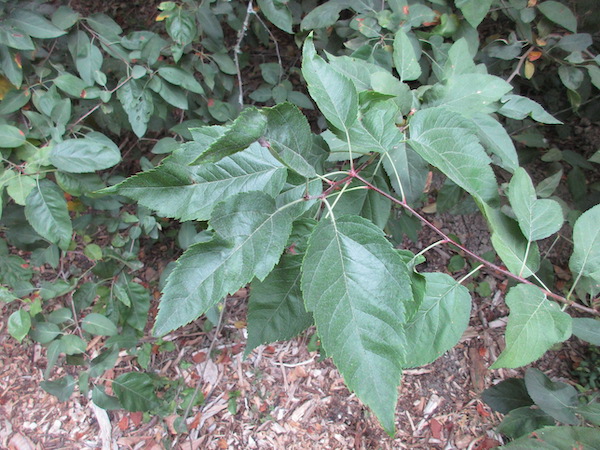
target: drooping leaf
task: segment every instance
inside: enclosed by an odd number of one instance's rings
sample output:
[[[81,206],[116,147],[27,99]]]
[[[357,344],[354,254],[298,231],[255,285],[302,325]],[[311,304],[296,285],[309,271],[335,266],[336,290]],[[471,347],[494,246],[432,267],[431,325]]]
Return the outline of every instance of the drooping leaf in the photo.
[[[600,427],[600,404],[597,400],[595,401],[576,408],[576,413],[582,416],[586,421]]]
[[[95,80],[94,73],[101,70],[103,59],[101,51],[91,42],[87,34],[79,30],[69,36],[68,46],[71,54],[75,62],[77,70],[81,78],[88,86],[92,86]]]
[[[60,402],[64,402],[68,400],[74,391],[76,380],[70,375],[66,375],[54,381],[44,381],[40,382],[40,387],[50,394],[56,396]]]
[[[101,314],[95,313],[89,313],[82,321],[82,328],[89,333],[94,335],[105,336],[115,336],[118,332],[117,328],[113,322],[107,317]]]
[[[423,193],[426,184],[429,167],[426,161],[416,152],[410,147],[403,143],[398,143],[387,152],[383,159],[383,166],[390,180],[392,186],[394,190],[400,197],[405,199],[411,205],[420,198]]]
[[[340,130],[348,130],[357,118],[358,110],[358,95],[352,82],[324,61],[316,52],[311,34],[305,41],[303,47],[302,73],[308,85],[309,92],[326,119],[335,127]]]
[[[218,204],[213,211],[210,223],[218,234],[210,241],[194,244],[179,258],[177,266],[170,275],[165,287],[154,329],[155,335],[163,335],[176,328],[184,325],[197,318],[229,293],[233,293],[256,277],[262,281],[277,263],[289,236],[294,218],[293,207],[276,207],[275,200],[261,192],[240,193]]]
[[[204,94],[204,90],[200,84],[195,78],[192,73],[186,71],[178,67],[172,66],[164,66],[157,69],[160,76],[173,85],[180,86],[184,89],[199,94]]]
[[[164,160],[163,164],[156,168],[131,177],[119,184],[102,192],[115,193],[132,198],[148,208],[158,211],[163,216],[176,218],[183,221],[192,220],[208,220],[215,204],[219,201],[241,192],[262,191],[271,196],[277,195],[285,183],[287,170],[269,152],[258,144],[254,144],[246,150],[223,159],[216,163],[189,167],[190,155],[192,159],[208,146],[204,144],[191,143]]]
[[[457,283],[451,276],[441,273],[422,273],[426,281],[425,296],[414,318],[405,326],[406,338],[411,344],[408,348],[404,367],[415,367],[429,364],[457,344],[469,323],[471,307],[471,298],[467,288]]]
[[[561,26],[574,33],[577,33],[577,19],[571,10],[563,4],[557,1],[545,1],[537,5],[538,10],[551,21]]]
[[[528,407],[534,404],[527,391],[523,378],[509,378],[483,391],[481,395],[484,402],[490,406],[493,410],[503,414],[507,414],[511,411],[519,408]]]
[[[112,388],[123,408],[129,411],[149,411],[158,403],[158,399],[156,395],[154,386],[151,376],[145,373],[135,372],[130,372],[119,376],[112,382]]]
[[[439,107],[420,110],[413,117],[410,123],[410,137],[409,144],[416,152],[428,162],[436,167],[457,184],[476,198],[488,203],[495,203],[498,197],[495,177],[490,165],[491,161],[478,141],[470,121],[444,108]]]
[[[168,17],[166,21],[166,28],[169,35],[174,41],[182,47],[192,42],[197,33],[197,28],[194,16],[182,8],[178,7],[175,14]]]
[[[401,81],[408,81],[415,80],[421,76],[421,67],[419,63],[419,56],[416,51],[411,40],[404,30],[401,28],[395,33],[393,48],[393,56],[394,64],[399,75]]]
[[[531,179],[527,173],[523,168],[519,167],[514,173],[509,185],[508,197],[519,224],[521,230],[528,241],[534,241],[546,238],[560,230],[564,221],[562,209],[558,202],[550,199],[537,199],[536,193]]]
[[[314,8],[302,19],[301,26],[301,30],[312,30],[320,28],[325,28],[334,25],[339,18],[341,11],[346,8],[345,2],[335,0],[331,1],[328,1]]]
[[[313,322],[312,315],[306,311],[304,304],[300,287],[302,256],[290,253],[296,250],[292,249],[289,254],[284,254],[279,263],[269,275],[262,282],[258,280],[252,283],[251,293],[248,308],[248,338],[245,351],[246,355],[259,345],[292,338],[308,328]]]
[[[492,231],[491,241],[494,248],[509,271],[515,274],[521,274],[525,279],[538,271],[540,264],[540,256],[539,249],[536,243],[529,243],[520,230],[517,222],[509,217],[498,209],[492,208],[484,204],[482,210]]]
[[[284,164],[301,175],[309,178],[315,176],[312,135],[307,119],[296,107],[287,102],[266,110],[267,124],[265,134],[265,139],[272,153]]]
[[[95,404],[99,407],[107,411],[119,409],[123,408],[119,401],[117,397],[106,394],[102,386],[95,385],[92,390],[92,399]]]
[[[538,369],[530,368],[526,370],[525,379],[525,383],[529,394],[537,406],[538,406],[545,412],[560,422],[572,425],[580,423],[574,413],[574,407],[578,404],[577,395],[577,390],[572,386],[563,382],[554,382]]]
[[[485,74],[469,73],[471,74],[461,74],[450,77],[442,83],[436,84],[424,94],[424,101],[423,106],[429,108],[438,106],[442,106],[453,111],[470,117],[493,112],[497,109],[496,103],[508,92],[512,90],[512,86],[501,78],[491,75]]]
[[[190,164],[195,165],[210,163],[215,163],[228,156],[231,156],[246,149],[252,144],[260,139],[264,134],[267,123],[266,115],[255,107],[245,109],[232,124],[226,132],[213,143]]]
[[[287,33],[292,34],[292,15],[286,3],[275,0],[256,0],[261,11],[271,23]]]
[[[145,88],[143,84],[133,79],[132,78],[118,89],[117,96],[127,114],[129,122],[134,133],[140,138],[146,133],[147,125],[154,110],[154,106],[151,92]]]
[[[577,220],[573,229],[573,240],[574,244],[573,253],[569,262],[569,266],[575,278],[575,283],[586,292],[592,296],[596,296],[600,291],[600,228],[598,225],[600,222],[600,205],[597,205],[582,214]]]
[[[66,140],[52,147],[50,154],[50,162],[61,171],[69,173],[90,173],[112,167],[121,161],[120,151],[117,145],[104,135],[98,132],[90,132],[83,138]]]
[[[58,245],[61,249],[66,250],[70,244],[73,230],[68,210],[66,201],[61,190],[51,181],[44,179],[39,182],[30,193],[27,198],[25,208],[25,216],[36,232],[49,241]]]
[[[555,449],[572,449],[593,450],[597,448],[597,444],[600,440],[600,432],[597,428],[569,426],[547,426],[507,444],[503,448],[510,450],[534,450],[538,449],[542,450]]]
[[[510,289],[506,297],[506,304],[510,307],[510,312],[506,332],[506,347],[491,368],[515,368],[525,365],[538,359],[552,346],[569,338],[571,334],[571,317],[562,311],[557,304],[548,300],[543,292],[535,286],[520,284]]]
[[[538,122],[549,124],[562,124],[562,122],[558,120],[551,115],[538,103],[526,97],[511,94],[503,96],[501,100],[503,104],[498,113],[510,118],[518,120],[522,120],[529,116]]]
[[[392,433],[394,429],[394,415],[406,344],[403,328],[406,321],[414,312],[416,307],[412,294],[408,269],[399,254],[395,251],[379,229],[365,219],[355,216],[346,216],[333,220],[322,220],[312,233],[302,269],[303,273],[301,285],[307,310],[313,313],[318,333],[325,351],[331,356],[342,374],[349,389],[356,392],[359,398],[373,410],[388,433]]]
[[[482,21],[488,13],[491,6],[493,0],[456,0],[455,2],[456,6],[460,9],[463,14],[465,18],[473,28],[477,28]]]
[[[555,420],[543,411],[539,409],[533,409],[529,407],[520,407],[509,412],[498,427],[498,431],[512,439],[516,439],[529,434],[541,428],[551,426],[555,424]]]
[[[500,167],[512,173],[519,165],[517,153],[515,146],[512,140],[504,127],[496,120],[490,116],[486,115],[478,115],[471,118],[477,130],[477,134],[481,143],[487,151],[498,158],[498,161],[494,160]]]
[[[600,321],[596,320],[592,318],[573,318],[572,330],[574,335],[581,339],[590,343],[594,345],[600,346]]]

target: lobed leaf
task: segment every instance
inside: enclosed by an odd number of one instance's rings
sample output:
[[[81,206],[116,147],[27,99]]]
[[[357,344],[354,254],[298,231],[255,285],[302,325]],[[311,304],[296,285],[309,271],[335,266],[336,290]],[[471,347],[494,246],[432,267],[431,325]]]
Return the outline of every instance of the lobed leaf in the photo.
[[[312,232],[303,265],[301,285],[307,310],[313,313],[318,333],[327,354],[331,356],[344,378],[349,389],[356,392],[359,398],[373,410],[388,433],[392,433],[394,428],[394,415],[402,369],[407,345],[403,328],[409,316],[413,315],[417,306],[413,298],[407,266],[385,238],[381,230],[365,219],[355,216],[344,216],[333,220],[322,220]]]

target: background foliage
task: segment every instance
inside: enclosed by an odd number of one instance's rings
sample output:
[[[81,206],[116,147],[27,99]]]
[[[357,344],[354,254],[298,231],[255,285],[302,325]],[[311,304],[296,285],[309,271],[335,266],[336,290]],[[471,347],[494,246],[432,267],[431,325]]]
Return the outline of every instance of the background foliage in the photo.
[[[20,342],[37,341],[46,347],[49,362],[42,388],[64,400],[77,389],[101,407],[180,414],[200,400],[182,381],[164,380],[147,370],[151,353],[170,347],[160,337],[206,313],[216,325],[219,300],[250,283],[247,354],[260,344],[291,338],[315,323],[323,351],[334,360],[350,389],[373,410],[386,430],[393,434],[397,388],[404,368],[428,364],[457,343],[468,322],[471,306],[470,292],[446,273],[418,273],[423,257],[393,246],[430,223],[416,211],[429,199],[423,193],[432,169],[446,180],[436,195],[438,211],[480,212],[488,221],[495,253],[485,260],[436,228],[441,244],[449,244],[496,274],[518,282],[505,297],[510,311],[505,350],[492,367],[519,367],[530,363],[573,334],[597,346],[600,267],[598,155],[550,147],[538,125],[555,126],[574,117],[595,117],[600,83],[597,18],[587,2],[504,0],[313,2],[262,0],[255,4],[229,1],[160,3],[153,28],[127,31],[104,13],[84,17],[66,5],[6,0],[0,2],[1,114],[0,218],[4,240],[0,240],[0,296],[10,310],[9,331]],[[531,369],[525,379],[526,391],[545,414],[524,404],[505,410],[536,425],[596,423],[598,404],[593,398],[582,408],[571,391],[565,413],[537,400],[535,383],[553,391],[562,389]],[[175,237],[184,254],[161,275],[162,296],[152,339],[146,334],[151,307],[150,287],[137,278],[145,243]],[[569,285],[555,288],[549,256],[538,244],[548,238],[573,242],[567,264],[573,276]],[[123,350],[135,355],[141,370],[117,376],[108,395],[102,377]],[[532,178],[522,166],[530,161],[543,166],[544,178]],[[100,335],[103,351],[90,355],[87,344]],[[33,274],[46,265],[59,275],[47,280]],[[67,376],[52,377],[56,364],[74,366]],[[526,433],[503,425],[502,432],[514,439]],[[267,49],[257,65],[249,49]],[[563,433],[589,433],[576,427]]]

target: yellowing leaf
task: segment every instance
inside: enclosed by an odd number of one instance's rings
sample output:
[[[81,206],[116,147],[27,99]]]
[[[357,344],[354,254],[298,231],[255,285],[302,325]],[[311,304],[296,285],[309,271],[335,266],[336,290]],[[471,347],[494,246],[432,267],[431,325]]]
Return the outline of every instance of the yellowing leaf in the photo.
[[[533,63],[529,61],[526,61],[525,63],[524,72],[525,78],[530,79],[533,77],[535,71],[535,67]]]

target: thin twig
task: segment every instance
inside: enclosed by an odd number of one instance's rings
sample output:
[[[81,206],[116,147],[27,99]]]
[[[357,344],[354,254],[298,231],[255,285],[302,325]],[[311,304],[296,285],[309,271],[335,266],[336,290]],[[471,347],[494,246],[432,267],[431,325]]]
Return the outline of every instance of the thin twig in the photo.
[[[511,74],[506,80],[506,82],[510,83],[513,79],[520,71],[522,66],[529,55],[533,50],[534,48],[532,45],[519,59],[519,61],[515,69]]]
[[[275,37],[268,27],[262,19],[258,14],[255,14],[255,16],[259,22],[265,29],[274,43],[275,47],[276,54],[278,62],[280,68],[279,72],[278,81],[280,84],[282,76],[283,72],[283,65],[281,56],[278,43]]]
[[[238,96],[238,100],[241,110],[243,107],[244,102],[243,99],[243,84],[241,71],[238,56],[241,51],[240,49],[242,40],[245,36],[249,23],[250,16],[253,14],[253,5],[252,0],[250,0],[247,7],[246,14],[242,27],[238,33],[238,39],[234,47],[234,61],[236,68],[238,83],[238,87],[239,91]]]
[[[404,208],[420,220],[424,224],[434,231],[450,244],[456,247],[472,258],[482,263],[485,267],[517,281],[521,283],[533,286],[541,290],[545,295],[574,308],[589,314],[600,316],[600,311],[584,306],[541,287],[530,281],[520,276],[518,276],[499,266],[488,261],[455,241],[422,216],[406,203],[378,188],[355,172],[352,172],[348,175],[359,180],[371,189],[387,198],[394,203]]]

